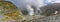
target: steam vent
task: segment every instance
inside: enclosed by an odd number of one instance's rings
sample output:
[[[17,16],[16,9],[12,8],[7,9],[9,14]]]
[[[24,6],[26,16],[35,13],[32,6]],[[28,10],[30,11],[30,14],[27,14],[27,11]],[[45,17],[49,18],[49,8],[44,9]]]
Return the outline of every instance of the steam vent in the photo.
[[[16,5],[9,1],[1,0],[0,1],[0,22],[60,22],[60,11],[57,12],[57,14],[51,14],[51,16],[47,16],[46,18],[46,16],[36,15],[31,16],[27,15],[23,15],[21,11],[20,12],[20,8],[19,10],[18,7]],[[49,11],[48,10],[48,12],[49,12]]]

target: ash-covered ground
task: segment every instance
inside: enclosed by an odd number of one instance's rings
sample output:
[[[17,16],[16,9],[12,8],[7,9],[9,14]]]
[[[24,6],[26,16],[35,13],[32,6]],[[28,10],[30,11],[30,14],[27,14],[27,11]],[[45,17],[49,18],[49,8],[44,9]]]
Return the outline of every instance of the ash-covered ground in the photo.
[[[25,16],[27,21],[24,22],[60,22],[60,14],[56,15],[46,17],[38,15],[34,16],[27,16],[29,15]],[[11,19],[7,22],[13,22]],[[2,21],[0,18],[0,21],[0,22],[5,22],[3,21]],[[0,15],[2,17],[0,17],[1,19],[3,16],[4,15]],[[13,21],[16,22],[18,21]],[[19,20],[19,22],[20,22],[20,21]]]
[[[44,17],[38,16],[38,18],[37,19],[33,19],[29,21],[32,22],[60,22],[60,13],[56,15],[52,15],[47,17],[42,16]]]

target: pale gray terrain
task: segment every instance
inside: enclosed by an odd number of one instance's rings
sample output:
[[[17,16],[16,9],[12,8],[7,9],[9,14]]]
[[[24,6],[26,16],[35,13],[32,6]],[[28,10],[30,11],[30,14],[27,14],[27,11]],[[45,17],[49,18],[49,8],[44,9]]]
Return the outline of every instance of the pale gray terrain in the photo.
[[[55,15],[53,16],[46,17],[39,19],[41,18],[37,19],[34,19],[30,22],[60,22],[60,15]]]

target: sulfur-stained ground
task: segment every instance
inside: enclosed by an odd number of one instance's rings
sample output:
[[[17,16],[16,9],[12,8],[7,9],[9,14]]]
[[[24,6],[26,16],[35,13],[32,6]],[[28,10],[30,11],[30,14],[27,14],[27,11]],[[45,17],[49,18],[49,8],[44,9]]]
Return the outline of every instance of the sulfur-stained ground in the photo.
[[[55,15],[51,16],[40,18],[36,19],[32,19],[31,22],[60,22],[60,14]],[[60,12],[59,11],[59,13],[60,13]]]
[[[23,22],[27,22],[60,22],[60,13],[59,11],[57,15],[53,15],[52,13],[52,15],[47,17],[39,15],[31,16],[28,15],[24,16],[24,19],[27,20]],[[15,21],[10,18],[9,17],[8,21],[3,21],[2,19],[4,18],[4,14],[0,14],[0,22],[22,22],[24,21],[21,19],[20,21],[19,19],[15,20]],[[2,2],[2,6],[3,4],[6,6],[6,2],[5,4],[3,3]],[[0,4],[1,6],[1,1]],[[11,6],[12,6],[12,5],[11,4]],[[14,7],[15,7],[15,6],[14,5]],[[11,7],[10,6],[10,8],[11,8]],[[11,10],[10,9],[10,11],[11,11]],[[12,14],[12,16],[13,16],[13,15]]]
[[[60,14],[56,15],[45,17],[44,16],[36,15],[36,16],[29,16],[29,15],[25,16],[27,21],[24,22],[60,22]],[[17,20],[16,21],[11,20],[10,18],[8,22],[18,22]],[[0,15],[1,16],[0,18],[3,17],[3,15]],[[1,19],[0,22],[4,22]],[[20,21],[19,22],[20,22]]]

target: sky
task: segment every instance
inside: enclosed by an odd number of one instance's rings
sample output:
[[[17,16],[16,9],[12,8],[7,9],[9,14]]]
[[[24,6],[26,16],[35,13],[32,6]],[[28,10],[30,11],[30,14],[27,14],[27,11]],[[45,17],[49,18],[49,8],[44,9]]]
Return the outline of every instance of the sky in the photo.
[[[16,5],[18,7],[19,7],[19,3],[18,0],[7,0],[10,1]]]
[[[43,2],[46,4],[50,3],[59,2],[60,2],[60,0],[44,0]],[[21,0],[7,0],[10,1],[16,5],[18,8],[20,6],[19,1]]]
[[[60,3],[60,0],[44,0],[44,3],[48,3],[46,4],[51,3],[57,2]],[[7,0],[10,1],[16,5],[18,7],[20,7],[19,1],[21,0]],[[2,17],[4,17],[0,15],[0,19]]]

